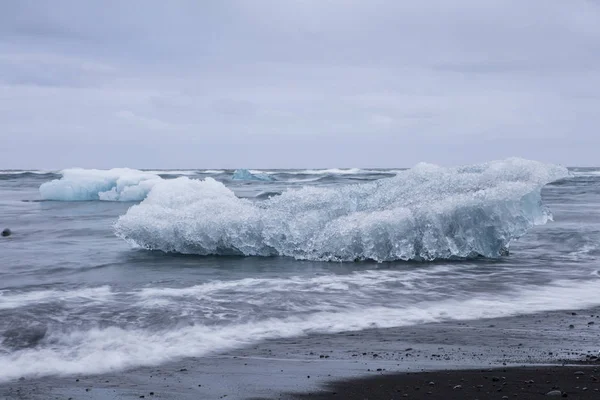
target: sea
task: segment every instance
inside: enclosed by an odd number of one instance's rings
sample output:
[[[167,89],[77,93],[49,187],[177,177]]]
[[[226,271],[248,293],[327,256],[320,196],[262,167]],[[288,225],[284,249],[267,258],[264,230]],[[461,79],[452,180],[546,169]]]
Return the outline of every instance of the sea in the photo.
[[[104,373],[216,354],[278,338],[302,337],[313,334],[415,325],[430,322],[475,319],[537,313],[550,310],[580,310],[600,305],[600,168],[568,168],[515,158],[476,165],[445,167],[422,163],[411,168],[377,169],[228,170],[222,169],[162,170],[111,169],[107,170],[69,169],[60,171],[0,170],[0,229],[10,228],[10,236],[0,237],[0,382],[39,376]]]

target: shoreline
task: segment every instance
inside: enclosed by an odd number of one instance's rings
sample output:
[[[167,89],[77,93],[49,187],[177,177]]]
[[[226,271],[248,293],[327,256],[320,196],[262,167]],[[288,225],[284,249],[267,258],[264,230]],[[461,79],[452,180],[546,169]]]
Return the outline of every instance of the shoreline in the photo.
[[[179,360],[156,366],[142,367],[96,375],[32,377],[0,384],[0,399],[32,399],[63,398],[99,400],[145,398],[168,399],[324,399],[327,394],[350,399],[402,398],[403,393],[396,392],[392,398],[386,390],[399,382],[408,382],[405,386],[413,385],[419,374],[429,374],[439,381],[449,374],[462,374],[466,382],[480,382],[477,370],[515,371],[512,382],[517,382],[519,376],[533,368],[540,371],[538,375],[553,371],[599,367],[598,354],[600,347],[600,308],[586,310],[557,311],[492,319],[453,321],[394,328],[374,328],[360,331],[331,334],[312,334],[302,337],[268,340],[248,347],[210,356]],[[563,385],[568,393],[575,393],[568,373],[556,373],[563,379],[553,386]],[[377,391],[373,388],[369,397],[350,397],[362,395],[358,388],[380,385],[382,397],[376,397]],[[332,395],[333,391],[340,393],[347,388],[347,397]],[[439,391],[450,400],[454,392],[443,392]],[[556,367],[562,364],[579,364],[574,366]],[[528,378],[537,382],[540,378]]]

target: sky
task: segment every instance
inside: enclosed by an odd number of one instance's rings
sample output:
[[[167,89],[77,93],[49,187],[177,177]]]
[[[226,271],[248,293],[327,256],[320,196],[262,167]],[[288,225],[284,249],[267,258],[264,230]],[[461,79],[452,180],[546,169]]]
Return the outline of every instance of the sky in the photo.
[[[566,165],[600,166],[600,0],[231,0],[209,1],[185,0],[5,0],[0,3],[0,169],[113,168],[240,168],[409,167],[422,161],[445,165],[468,164],[515,156]]]

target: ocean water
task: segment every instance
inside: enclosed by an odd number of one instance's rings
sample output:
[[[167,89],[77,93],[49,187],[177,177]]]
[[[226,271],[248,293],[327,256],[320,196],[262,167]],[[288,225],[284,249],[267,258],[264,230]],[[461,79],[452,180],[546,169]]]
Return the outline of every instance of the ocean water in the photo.
[[[513,159],[473,166],[448,169],[422,163],[409,170],[363,170],[359,169],[235,171],[231,170],[136,171],[130,170],[0,171],[0,228],[11,228],[12,236],[0,238],[0,382],[22,377],[106,372],[221,352],[273,338],[302,336],[311,333],[412,325],[435,321],[477,319],[564,309],[582,309],[600,305],[600,168],[566,168]]]

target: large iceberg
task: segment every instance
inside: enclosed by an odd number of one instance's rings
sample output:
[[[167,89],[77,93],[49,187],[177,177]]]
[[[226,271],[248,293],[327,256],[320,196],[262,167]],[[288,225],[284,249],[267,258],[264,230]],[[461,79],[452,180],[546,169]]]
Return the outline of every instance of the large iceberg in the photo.
[[[113,201],[142,201],[156,184],[164,181],[158,175],[137,170],[124,168],[119,168],[108,170],[84,169],[68,169],[61,171],[62,178],[42,184],[39,189],[42,200],[74,201],[90,201],[94,200]]]
[[[511,241],[521,236],[534,225],[545,223],[553,217],[541,200],[541,189],[545,184],[569,176],[566,168],[520,159],[510,159],[472,166],[445,168],[428,164],[420,164],[393,177],[369,183],[334,187],[307,187],[288,191],[260,203],[238,198],[222,184],[210,178],[201,181],[182,178],[157,183],[143,202],[130,208],[115,224],[116,234],[134,245],[153,250],[204,255],[215,254],[259,256],[283,255],[301,259],[332,261],[374,260],[379,261],[467,258],[479,256],[498,257],[505,254]]]

